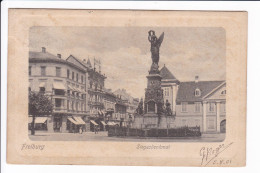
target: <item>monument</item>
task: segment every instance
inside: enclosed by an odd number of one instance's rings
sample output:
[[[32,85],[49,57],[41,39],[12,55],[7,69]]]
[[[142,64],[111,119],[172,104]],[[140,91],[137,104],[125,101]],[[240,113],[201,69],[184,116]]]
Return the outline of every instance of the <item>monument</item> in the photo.
[[[147,79],[147,87],[145,90],[145,96],[144,103],[142,100],[139,104],[138,110],[137,111],[137,115],[135,116],[135,120],[133,124],[133,127],[140,128],[168,128],[170,124],[174,124],[174,117],[170,117],[171,114],[167,113],[172,111],[168,110],[169,106],[168,107],[167,112],[164,104],[163,91],[161,87],[161,82],[162,76],[161,78],[159,69],[160,51],[160,47],[163,41],[164,37],[164,32],[163,32],[158,39],[156,35],[155,36],[155,31],[151,30],[148,33],[148,39],[151,45],[150,52],[151,50],[151,56],[152,62]],[[142,104],[144,104],[144,110],[140,109],[142,108]]]
[[[145,91],[144,109],[145,115],[143,116],[160,116],[163,112],[163,104],[164,106],[163,99],[163,91],[161,88],[161,78],[159,69],[159,65],[158,65],[160,57],[159,54],[160,47],[164,37],[164,33],[162,33],[160,37],[157,40],[157,38],[154,31],[150,30],[149,32],[148,39],[151,45],[151,50],[150,48],[151,53],[152,63],[149,73],[147,77],[147,87]]]

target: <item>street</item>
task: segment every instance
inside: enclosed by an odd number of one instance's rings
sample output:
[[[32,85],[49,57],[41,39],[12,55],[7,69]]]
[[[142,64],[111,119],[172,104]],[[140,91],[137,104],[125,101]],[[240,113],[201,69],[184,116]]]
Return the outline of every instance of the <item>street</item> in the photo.
[[[85,132],[81,134],[77,133],[57,133],[39,132],[38,133],[37,130],[35,135],[30,135],[30,132],[29,134],[29,138],[34,141],[117,141],[138,142],[220,142],[224,140],[225,138],[225,133],[213,134],[204,134],[203,133],[201,137],[180,137],[170,138],[164,137],[165,138],[160,138],[152,137],[154,138],[136,137],[108,137],[107,133],[109,132],[105,131],[105,132],[102,131],[97,134],[93,132]]]

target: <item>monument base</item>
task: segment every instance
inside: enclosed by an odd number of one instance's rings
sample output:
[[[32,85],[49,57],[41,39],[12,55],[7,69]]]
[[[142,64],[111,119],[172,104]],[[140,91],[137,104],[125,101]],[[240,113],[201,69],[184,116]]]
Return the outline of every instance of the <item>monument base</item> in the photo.
[[[145,129],[159,128],[161,129],[174,128],[176,126],[175,123],[175,118],[172,116],[167,116],[163,115],[159,117],[158,116],[157,114],[153,113],[148,113],[142,116],[135,116],[134,123],[133,121],[132,128]]]

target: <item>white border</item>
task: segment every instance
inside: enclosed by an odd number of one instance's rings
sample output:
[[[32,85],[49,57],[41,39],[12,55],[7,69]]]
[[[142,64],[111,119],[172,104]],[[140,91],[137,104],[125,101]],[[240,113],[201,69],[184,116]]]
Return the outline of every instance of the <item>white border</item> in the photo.
[[[124,2],[107,2],[85,2],[81,1],[75,2],[65,1],[53,2],[7,1],[1,2],[1,32],[1,103],[1,172],[24,172],[28,173],[55,172],[69,173],[74,172],[105,172],[109,171],[131,172],[135,171],[156,173],[157,172],[162,171],[166,173],[175,171],[179,173],[184,172],[209,172],[213,173],[221,171],[222,173],[229,172],[234,172],[238,173],[245,172],[259,172],[260,170],[258,160],[260,152],[260,137],[259,132],[260,114],[258,109],[260,102],[260,76],[259,78],[260,70],[260,9],[260,2],[222,2],[218,1],[214,2],[207,2],[203,1],[199,2],[186,2],[182,1],[174,2],[146,2],[136,2],[132,1]],[[157,167],[122,167],[78,166],[60,166],[20,165],[14,165],[6,164],[6,106],[7,96],[6,92],[7,86],[7,32],[8,8],[49,8],[92,9],[127,9],[166,10],[203,10],[226,11],[248,11],[249,20],[248,51],[248,88],[247,133],[247,167],[243,168],[203,168]]]

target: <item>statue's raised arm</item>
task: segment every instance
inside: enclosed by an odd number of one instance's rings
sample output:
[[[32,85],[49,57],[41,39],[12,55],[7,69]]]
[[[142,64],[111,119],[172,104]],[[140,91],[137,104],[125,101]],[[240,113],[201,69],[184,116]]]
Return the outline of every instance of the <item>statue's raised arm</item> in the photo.
[[[159,50],[160,46],[163,41],[164,35],[164,34],[163,32],[160,36],[158,40],[157,36],[156,38],[155,31],[151,30],[148,33],[148,39],[151,44],[151,56],[153,63],[154,64],[158,65],[159,61]]]

